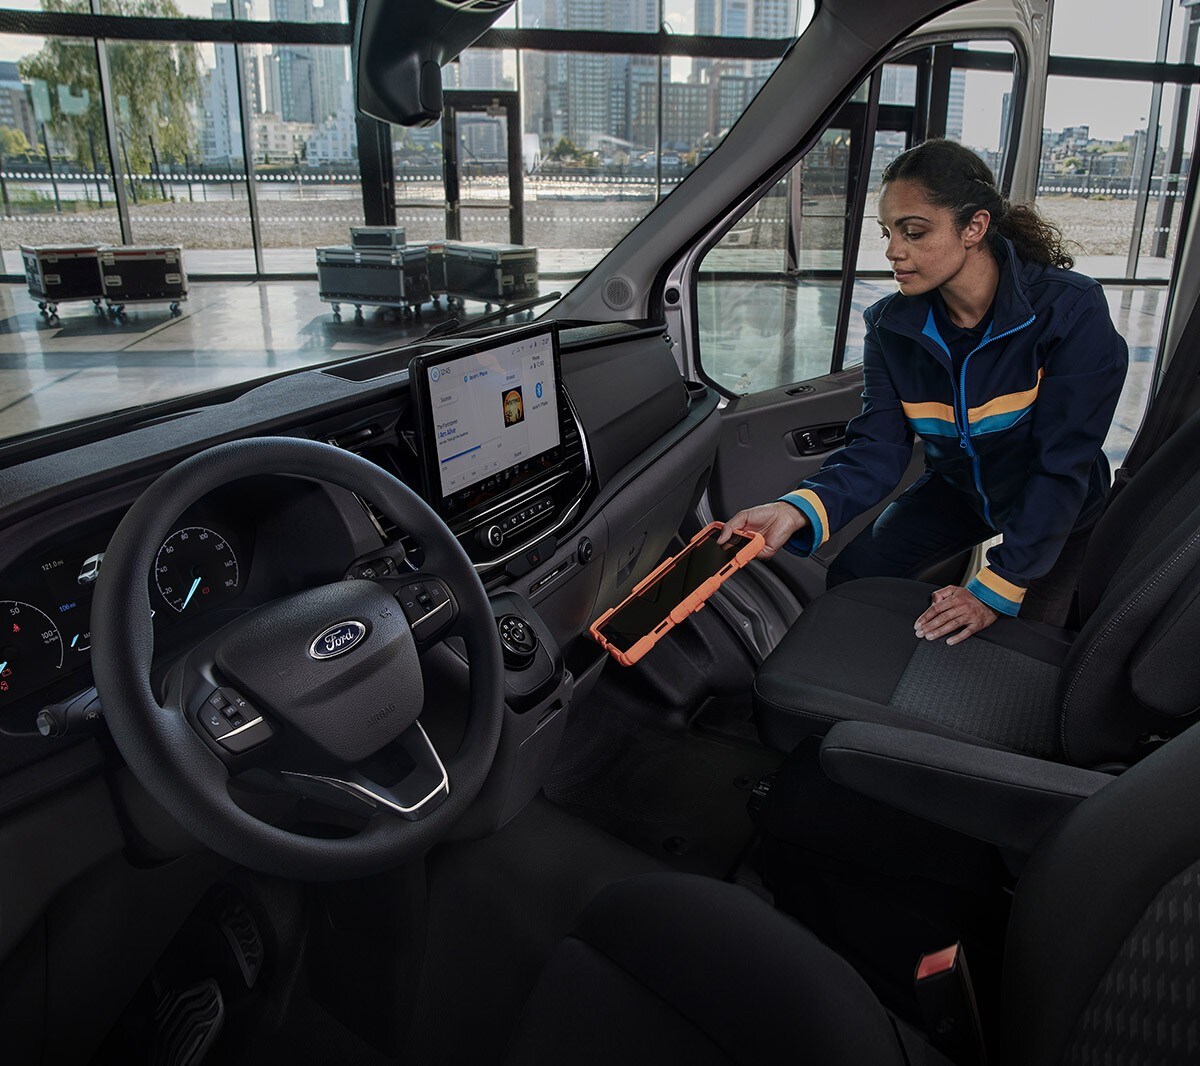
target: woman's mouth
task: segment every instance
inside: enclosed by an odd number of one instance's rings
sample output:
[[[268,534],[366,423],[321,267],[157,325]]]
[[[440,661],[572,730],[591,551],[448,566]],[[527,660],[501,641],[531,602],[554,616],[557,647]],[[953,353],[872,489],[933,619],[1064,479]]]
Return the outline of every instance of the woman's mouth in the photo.
[[[901,283],[910,279],[916,275],[916,271],[894,270],[894,277],[896,281]]]

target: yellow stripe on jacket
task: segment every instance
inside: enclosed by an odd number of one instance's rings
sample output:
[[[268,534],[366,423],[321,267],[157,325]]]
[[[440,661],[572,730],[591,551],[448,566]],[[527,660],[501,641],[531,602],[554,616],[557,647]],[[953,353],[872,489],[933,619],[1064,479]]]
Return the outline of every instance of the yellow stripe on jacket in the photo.
[[[1023,416],[1036,400],[1043,375],[1043,370],[1039,368],[1037,382],[1031,389],[1016,393],[1005,394],[994,398],[986,403],[968,410],[968,419],[973,429],[985,431],[1008,428]]]

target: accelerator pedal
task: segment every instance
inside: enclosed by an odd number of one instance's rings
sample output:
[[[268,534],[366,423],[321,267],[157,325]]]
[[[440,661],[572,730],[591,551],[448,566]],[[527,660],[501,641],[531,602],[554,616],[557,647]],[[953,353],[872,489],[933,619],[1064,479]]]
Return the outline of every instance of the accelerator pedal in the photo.
[[[184,990],[167,993],[160,1002],[156,1014],[156,1031],[151,1061],[154,1066],[199,1066],[217,1038],[225,1020],[224,1002],[216,980],[209,978]]]
[[[241,894],[231,886],[226,885],[220,887],[211,899],[211,913],[232,951],[247,988],[253,988],[261,971],[264,958],[264,945],[256,923]]]

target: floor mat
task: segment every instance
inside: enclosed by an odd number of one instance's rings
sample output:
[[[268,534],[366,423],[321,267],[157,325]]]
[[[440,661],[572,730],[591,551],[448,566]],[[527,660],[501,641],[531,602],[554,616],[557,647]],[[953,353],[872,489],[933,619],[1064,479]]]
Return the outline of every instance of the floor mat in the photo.
[[[753,827],[746,812],[746,799],[759,778],[777,768],[782,755],[741,740],[659,728],[630,718],[616,701],[593,695],[568,722],[558,759],[543,789],[551,801],[678,869],[722,878],[730,875],[753,836]]]

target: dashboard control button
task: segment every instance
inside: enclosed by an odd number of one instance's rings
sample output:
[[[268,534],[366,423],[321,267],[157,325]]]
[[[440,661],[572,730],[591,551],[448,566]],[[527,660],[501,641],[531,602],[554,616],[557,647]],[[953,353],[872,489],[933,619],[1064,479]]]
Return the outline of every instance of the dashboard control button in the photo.
[[[589,538],[585,536],[580,539],[577,546],[577,559],[581,565],[586,565],[593,558],[594,548],[593,544]]]
[[[504,539],[504,530],[498,525],[492,525],[486,531],[485,536],[487,544],[494,548],[499,548],[503,545]]]
[[[526,621],[518,615],[502,615],[497,621],[505,664],[511,669],[522,669],[531,663],[538,647],[537,637]]]

